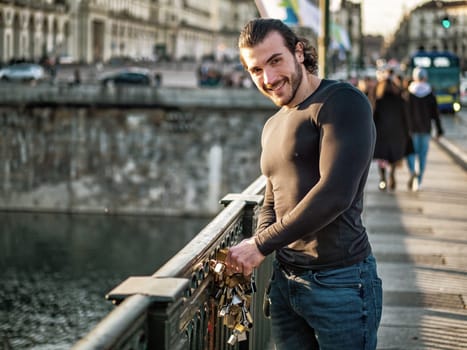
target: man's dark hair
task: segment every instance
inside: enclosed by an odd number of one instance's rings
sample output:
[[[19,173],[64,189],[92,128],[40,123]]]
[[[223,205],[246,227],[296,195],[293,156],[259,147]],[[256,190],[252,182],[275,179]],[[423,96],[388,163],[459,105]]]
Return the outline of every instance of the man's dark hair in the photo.
[[[316,50],[309,42],[307,39],[299,37],[286,25],[281,20],[275,19],[257,18],[248,22],[241,32],[238,41],[238,48],[251,48],[261,43],[270,32],[275,31],[279,33],[283,37],[285,45],[293,55],[295,53],[297,42],[301,42],[304,48],[304,60],[303,64],[309,73],[316,74],[318,69],[317,55]],[[241,57],[240,59],[244,65],[243,59]]]

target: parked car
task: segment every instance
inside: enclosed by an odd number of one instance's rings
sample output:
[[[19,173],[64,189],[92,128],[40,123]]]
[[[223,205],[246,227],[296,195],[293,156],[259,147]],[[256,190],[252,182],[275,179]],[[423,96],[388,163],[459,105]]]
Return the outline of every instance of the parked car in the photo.
[[[149,86],[153,85],[153,78],[150,70],[142,68],[132,67],[134,68],[127,68],[106,74],[100,78],[101,84],[105,86],[114,85],[132,85]]]
[[[46,75],[44,68],[40,65],[31,63],[18,63],[6,67],[0,70],[0,79],[4,81],[13,81],[36,82],[45,79]]]
[[[56,58],[56,61],[57,63],[66,65],[68,64],[72,64],[76,63],[76,60],[70,55],[61,55]]]

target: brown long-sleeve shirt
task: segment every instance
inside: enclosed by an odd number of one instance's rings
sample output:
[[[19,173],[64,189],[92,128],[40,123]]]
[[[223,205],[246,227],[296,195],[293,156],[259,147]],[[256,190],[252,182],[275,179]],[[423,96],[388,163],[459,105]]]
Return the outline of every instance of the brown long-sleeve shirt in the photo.
[[[266,256],[276,250],[276,257],[285,264],[292,267],[310,269],[321,269],[348,266],[365,258],[372,251],[361,218],[363,207],[363,192],[372,158],[376,135],[370,105],[366,96],[349,84],[323,80],[318,89],[296,108],[282,108],[268,120],[263,129],[262,142],[261,169],[267,180],[264,203],[261,211],[255,238],[259,250]]]

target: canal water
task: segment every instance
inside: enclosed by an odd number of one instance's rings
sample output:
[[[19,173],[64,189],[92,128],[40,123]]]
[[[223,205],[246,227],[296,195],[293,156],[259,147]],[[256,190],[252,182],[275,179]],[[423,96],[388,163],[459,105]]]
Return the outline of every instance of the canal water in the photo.
[[[80,215],[41,213],[0,213],[0,349],[68,349],[95,326],[114,306],[104,298],[107,292],[131,275],[150,275],[194,237],[210,220],[205,218],[157,218],[144,216]]]

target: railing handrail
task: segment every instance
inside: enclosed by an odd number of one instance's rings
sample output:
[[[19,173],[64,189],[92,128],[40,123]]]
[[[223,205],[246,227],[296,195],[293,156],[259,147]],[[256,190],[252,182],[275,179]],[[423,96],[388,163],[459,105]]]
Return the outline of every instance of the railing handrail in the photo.
[[[189,277],[191,274],[196,274],[199,267],[205,272],[205,264],[198,264],[212,256],[215,248],[225,236],[226,232],[244,211],[247,206],[251,207],[252,203],[249,199],[264,192],[266,182],[264,177],[260,176],[240,194],[227,196],[225,201],[230,202],[208,225],[174,256],[148,279],[144,279],[135,285],[131,283],[123,283],[106,296],[118,302],[123,301],[102,320],[95,328],[72,347],[75,350],[107,349],[126,348],[123,344],[144,342],[144,336],[143,332],[139,337],[134,335],[135,329],[144,328],[144,324],[149,308],[157,301],[167,303],[180,301],[187,289],[196,289]],[[170,287],[160,286],[162,281]],[[206,278],[203,284],[209,283],[210,279]],[[259,328],[258,334],[265,333]],[[131,333],[133,338],[129,339]]]
[[[194,256],[199,258],[204,255],[215,242],[219,233],[225,231],[239,215],[247,203],[244,200],[240,199],[233,202],[225,208],[211,221],[184,247],[164,265],[153,274],[153,277],[165,277],[182,276],[184,268],[189,267],[192,261]],[[260,193],[264,190],[265,182],[265,178],[261,176],[241,193],[244,195],[256,195]]]
[[[151,303],[151,298],[148,296],[137,294],[127,298],[106,317],[89,333],[76,344],[71,349],[82,350],[110,349],[116,345],[122,337],[122,334],[136,324],[143,318]]]

